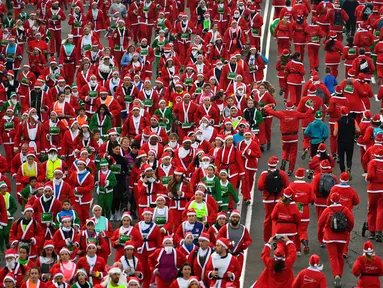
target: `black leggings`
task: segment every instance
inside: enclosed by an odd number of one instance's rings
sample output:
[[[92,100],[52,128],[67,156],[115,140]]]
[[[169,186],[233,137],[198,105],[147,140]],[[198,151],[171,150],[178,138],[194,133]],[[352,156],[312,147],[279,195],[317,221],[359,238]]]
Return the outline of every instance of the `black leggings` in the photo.
[[[354,150],[354,141],[351,141],[346,143],[340,142],[338,142],[338,149],[339,163],[341,172],[345,172],[345,166],[344,162],[345,158],[345,153],[346,155],[347,169],[351,169],[352,163],[353,154]]]
[[[123,210],[122,204],[123,196],[126,191],[125,181],[118,181],[116,186],[114,187],[113,196],[112,208],[111,211],[113,215],[116,211],[118,211],[122,208]]]

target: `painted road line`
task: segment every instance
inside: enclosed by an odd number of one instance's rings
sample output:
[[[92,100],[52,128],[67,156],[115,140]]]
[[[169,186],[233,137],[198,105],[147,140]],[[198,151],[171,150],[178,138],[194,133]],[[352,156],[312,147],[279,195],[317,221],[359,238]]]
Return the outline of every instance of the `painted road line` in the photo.
[[[267,39],[265,57],[268,58],[270,53],[270,46],[271,34],[268,28],[268,21],[270,1],[266,1],[264,19],[264,24],[262,27],[262,36],[260,46],[262,49],[263,45],[263,41],[265,37],[265,30],[267,34]],[[248,230],[251,236],[251,222],[253,210],[254,200],[254,190],[256,189],[256,185],[255,180],[253,186],[250,192],[252,201],[247,207],[247,211],[246,215],[245,226]],[[240,279],[240,288],[244,288],[245,279],[246,275],[246,270],[248,254],[248,248],[244,252],[244,259],[242,273]],[[274,9],[272,6],[270,16],[270,22],[274,14]],[[267,75],[267,69],[268,65],[266,65],[264,74],[266,79]],[[249,275],[253,275],[250,272]],[[256,174],[254,178],[256,179]]]

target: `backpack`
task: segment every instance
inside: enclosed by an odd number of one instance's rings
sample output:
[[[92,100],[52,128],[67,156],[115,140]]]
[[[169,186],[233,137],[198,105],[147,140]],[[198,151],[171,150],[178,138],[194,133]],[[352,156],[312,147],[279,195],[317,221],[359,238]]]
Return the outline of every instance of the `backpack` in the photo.
[[[333,232],[337,233],[341,233],[347,231],[348,227],[348,221],[346,215],[342,212],[344,208],[344,206],[341,211],[333,213],[331,216],[330,221],[330,227]]]
[[[383,28],[383,19],[380,19],[378,23],[378,29],[380,32],[381,28]]]
[[[274,171],[268,171],[268,174],[266,180],[266,190],[271,194],[275,196],[273,197],[278,197],[283,188],[282,178],[278,169]]]
[[[342,21],[341,10],[337,11],[336,10],[334,14],[334,18],[333,25],[336,26],[342,26]]]
[[[322,89],[318,87],[317,86],[316,92],[316,96],[320,97],[323,101],[323,103],[327,102],[325,101],[326,99],[324,98],[326,98],[324,93]]]
[[[369,71],[369,66],[367,60],[364,58],[363,58],[360,63],[359,67],[359,71],[363,73],[368,73]]]
[[[371,13],[372,15],[372,8],[373,8],[371,3],[366,3],[364,8],[363,11],[362,18],[363,20],[367,20],[370,15]]]
[[[318,192],[325,198],[327,198],[329,194],[331,189],[336,183],[335,179],[333,178],[332,174],[328,173],[322,173],[320,178]]]

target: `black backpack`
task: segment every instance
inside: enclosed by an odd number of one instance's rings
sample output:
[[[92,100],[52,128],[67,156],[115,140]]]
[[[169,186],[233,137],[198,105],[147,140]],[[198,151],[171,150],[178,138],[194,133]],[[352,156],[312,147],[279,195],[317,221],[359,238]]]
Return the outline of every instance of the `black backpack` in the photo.
[[[266,190],[271,194],[275,196],[273,197],[278,197],[283,188],[283,184],[281,175],[280,174],[279,170],[274,170],[276,171],[268,171],[268,174],[266,180]]]
[[[325,198],[327,198],[329,194],[331,189],[336,183],[335,179],[334,179],[330,173],[322,173],[320,178],[318,192]]]
[[[362,18],[363,20],[367,20],[370,15],[371,14],[372,14],[373,7],[371,3],[366,3],[364,8],[363,10],[363,14]]]
[[[342,212],[344,208],[344,206],[341,211],[333,213],[331,216],[330,223],[331,230],[336,233],[341,233],[347,231],[348,227],[348,221],[346,215]]]
[[[334,21],[333,25],[336,26],[342,26],[342,21],[341,10],[337,11],[335,11],[334,16]]]

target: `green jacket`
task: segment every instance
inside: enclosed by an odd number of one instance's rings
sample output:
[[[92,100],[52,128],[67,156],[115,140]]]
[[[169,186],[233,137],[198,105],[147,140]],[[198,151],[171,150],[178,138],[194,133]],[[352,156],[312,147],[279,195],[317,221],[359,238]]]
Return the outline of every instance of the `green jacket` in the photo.
[[[172,123],[174,122],[174,119],[172,111],[169,107],[166,107],[164,111],[162,111],[159,109],[155,110],[154,115],[157,115],[160,119],[159,126],[164,128],[168,134],[170,132]],[[162,119],[163,118],[165,119]]]
[[[202,178],[202,181],[206,183],[207,189],[209,194],[211,194],[216,201],[219,207],[222,203],[221,185],[220,180],[217,176],[212,177],[214,178],[210,180],[206,176]]]
[[[160,57],[162,52],[165,45],[169,42],[167,38],[165,38],[163,42],[159,42],[159,40],[157,36],[152,43],[152,49],[153,47],[155,56],[159,58]],[[156,49],[157,48],[159,49]]]
[[[6,195],[2,195],[4,198],[6,205],[8,213],[8,219],[14,220],[13,219],[15,218],[13,216],[14,214],[17,210],[17,203],[15,198],[8,192],[6,192]]]
[[[95,113],[92,117],[89,124],[89,127],[91,131],[98,130],[100,130],[101,134],[101,137],[106,138],[108,135],[108,129],[109,131],[112,127],[112,121],[110,116],[108,115],[107,114],[104,118],[104,121],[99,121],[99,118],[98,113]]]
[[[223,182],[221,181],[220,181],[222,197],[222,204],[223,208],[227,208],[229,204],[230,196],[232,197],[235,203],[237,203],[239,202],[239,198],[232,185],[228,180],[226,184],[221,183]]]
[[[29,185],[28,185],[23,189],[21,190],[20,195],[22,197],[21,201],[22,203],[22,207],[24,211],[24,208],[28,200],[32,194],[34,189],[35,188],[33,188]]]
[[[14,109],[14,114],[15,116],[19,115],[21,111],[21,107],[20,102],[17,102],[16,105],[12,105],[10,100],[6,101],[0,108],[0,112],[6,111],[8,107],[12,106]]]
[[[101,186],[99,182],[99,184],[96,189],[97,194],[104,193],[109,193],[113,192],[113,188],[117,185],[117,181],[114,173],[110,170],[108,170],[108,174],[105,183],[106,181],[106,185],[105,186]],[[100,175],[101,171],[99,170],[98,169],[96,176],[96,181],[100,181]]]

